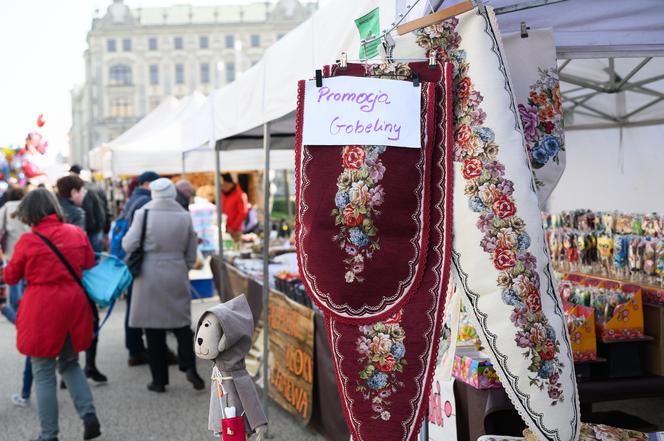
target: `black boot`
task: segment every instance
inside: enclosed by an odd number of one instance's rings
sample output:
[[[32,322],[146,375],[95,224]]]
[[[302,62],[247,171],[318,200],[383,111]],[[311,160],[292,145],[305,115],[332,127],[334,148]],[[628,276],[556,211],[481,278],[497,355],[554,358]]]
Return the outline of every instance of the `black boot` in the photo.
[[[152,382],[147,385],[147,389],[153,392],[159,393],[163,393],[166,392],[165,387],[164,385],[157,384],[153,382]]]
[[[92,414],[85,415],[83,419],[84,427],[84,440],[88,440],[96,438],[100,436],[101,434],[99,421],[96,415],[91,413]]]
[[[108,381],[107,377],[103,374],[95,367],[90,367],[86,366],[85,371],[85,373],[86,377],[96,382],[103,383]]]
[[[98,339],[96,335],[95,335],[89,348],[86,352],[86,366],[84,371],[87,378],[91,379],[96,382],[106,382],[108,381],[107,377],[98,370],[96,366],[96,357],[97,353]],[[96,317],[95,324],[95,330],[99,329],[98,328],[98,315],[97,311],[96,306],[92,305],[93,311],[93,317]]]
[[[205,388],[205,383],[203,379],[199,376],[195,368],[191,368],[186,371],[186,379],[193,385],[194,389],[199,390],[201,390]]]
[[[128,360],[128,365],[131,367],[148,364],[149,360],[147,352],[143,352],[136,355],[130,356]]]

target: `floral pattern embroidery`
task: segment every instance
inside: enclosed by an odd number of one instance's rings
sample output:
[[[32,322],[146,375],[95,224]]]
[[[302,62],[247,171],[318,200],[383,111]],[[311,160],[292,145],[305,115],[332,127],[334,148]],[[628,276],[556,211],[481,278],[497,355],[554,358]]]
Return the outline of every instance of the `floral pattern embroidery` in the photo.
[[[582,423],[580,433],[579,441],[647,441],[650,437],[643,432],[621,429],[604,425],[597,425]]]
[[[371,75],[378,78],[393,79],[401,77],[404,79],[410,78],[412,72],[410,66],[406,64],[402,63],[382,63],[380,64],[372,64],[367,66]]]
[[[471,210],[479,214],[477,226],[484,236],[480,243],[483,250],[490,255],[493,265],[498,271],[497,284],[503,290],[502,297],[504,302],[512,307],[511,321],[518,330],[514,339],[518,347],[524,349],[523,356],[530,360],[529,370],[532,374],[529,378],[531,384],[546,390],[553,405],[563,401],[562,385],[559,381],[563,365],[558,358],[560,350],[555,331],[542,310],[540,291],[540,281],[536,266],[536,257],[529,252],[531,242],[524,220],[518,216],[513,194],[515,185],[505,177],[505,166],[498,161],[499,148],[493,130],[483,125],[487,114],[479,107],[484,98],[474,87],[468,74],[469,66],[465,51],[459,49],[461,38],[455,30],[459,19],[452,18],[439,24],[423,29],[417,37],[418,44],[428,51],[434,50],[439,52],[439,59],[448,59],[454,66],[455,103],[454,116],[454,160],[462,165],[461,172],[466,182],[464,190]]]
[[[375,218],[380,214],[379,207],[383,204],[384,196],[384,187],[378,183],[383,179],[386,169],[379,157],[385,150],[386,146],[368,146],[350,145],[344,147],[342,153],[343,171],[337,180],[337,192],[335,196],[335,208],[331,213],[335,218],[335,225],[339,226],[341,231],[333,239],[348,256],[344,261],[346,265],[345,279],[347,283],[360,282],[364,280],[360,275],[364,270],[365,261],[371,258],[375,252],[380,249],[379,241],[377,237],[378,231],[374,223]]]
[[[403,367],[408,364],[405,358],[406,349],[404,344],[405,336],[405,331],[400,325],[402,313],[400,310],[396,315],[385,321],[358,327],[363,335],[356,341],[356,349],[360,356],[358,360],[365,367],[359,374],[356,390],[362,393],[365,400],[370,400],[372,405],[373,418],[388,421],[391,417],[390,409],[392,402],[388,399],[400,388],[404,387],[404,383],[398,380],[398,374],[403,372]]]
[[[531,163],[534,169],[542,168],[551,160],[559,164],[558,156],[561,151],[565,151],[564,142],[562,107],[558,76],[555,68],[545,69],[540,69],[540,79],[531,86],[527,104],[518,104],[518,110],[523,126],[524,134]]]

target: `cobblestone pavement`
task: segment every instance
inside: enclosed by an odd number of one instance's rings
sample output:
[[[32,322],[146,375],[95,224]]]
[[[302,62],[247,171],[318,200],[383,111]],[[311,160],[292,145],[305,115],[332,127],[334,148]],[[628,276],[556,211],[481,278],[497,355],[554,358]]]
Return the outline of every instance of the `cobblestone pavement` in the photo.
[[[155,394],[145,389],[150,377],[148,366],[128,367],[124,339],[123,323],[125,312],[125,303],[121,300],[101,333],[98,360],[99,369],[110,378],[106,385],[91,385],[103,432],[100,441],[198,441],[214,439],[207,429],[209,390],[195,391],[174,365],[170,369],[170,385],[166,394]],[[36,438],[39,433],[35,396],[29,408],[16,408],[10,401],[11,394],[20,391],[23,358],[15,349],[15,329],[4,318],[0,316],[0,441],[22,441]],[[295,419],[273,403],[269,406],[270,439],[291,441],[310,440],[322,440],[323,438],[307,428],[303,428]],[[75,412],[71,400],[66,391],[59,391],[60,427],[59,441],[82,440],[82,424]],[[195,320],[211,303],[202,303],[197,300],[192,303],[192,314]],[[210,365],[202,360],[198,360],[199,372],[209,385]],[[176,348],[175,340],[170,336],[169,347]]]

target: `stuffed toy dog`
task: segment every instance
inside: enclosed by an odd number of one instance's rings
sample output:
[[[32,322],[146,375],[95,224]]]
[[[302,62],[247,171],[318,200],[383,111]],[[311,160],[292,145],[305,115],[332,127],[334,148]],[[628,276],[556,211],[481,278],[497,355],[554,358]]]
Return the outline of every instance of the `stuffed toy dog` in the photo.
[[[235,407],[237,417],[244,415],[245,433],[256,433],[255,441],[263,440],[267,425],[267,419],[260,403],[254,384],[245,367],[245,357],[251,348],[254,325],[251,309],[244,294],[231,300],[215,306],[205,311],[199,320],[195,340],[195,353],[200,358],[214,361],[214,365],[220,373],[224,394],[225,407]],[[212,381],[209,414],[209,429],[216,434],[221,432],[222,406],[216,381]]]

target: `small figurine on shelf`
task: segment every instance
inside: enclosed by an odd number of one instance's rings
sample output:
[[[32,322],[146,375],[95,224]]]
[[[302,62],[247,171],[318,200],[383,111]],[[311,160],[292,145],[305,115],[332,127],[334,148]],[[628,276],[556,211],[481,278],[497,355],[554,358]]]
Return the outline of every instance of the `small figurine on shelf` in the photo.
[[[653,237],[657,237],[660,233],[659,228],[659,216],[654,213],[653,214],[647,215],[643,217],[642,228],[645,235]]]
[[[644,234],[643,225],[643,220],[641,216],[639,215],[634,215],[632,219],[631,232],[636,235],[641,236]]]
[[[648,239],[644,239],[643,270],[648,277],[652,277],[656,275],[656,256],[657,240],[650,238],[646,238]]]
[[[563,241],[563,245],[565,252],[565,256],[568,264],[570,268],[574,268],[579,261],[579,257],[578,250],[576,247],[576,242],[574,234],[570,233],[564,237]]]
[[[613,241],[610,237],[606,235],[601,235],[597,240],[597,248],[599,256],[599,260],[603,275],[608,275],[612,264],[613,254]]]
[[[633,280],[638,280],[640,271],[642,270],[643,262],[644,246],[641,237],[633,236],[629,242],[629,247],[628,256],[629,268],[631,272],[631,276]]]
[[[579,233],[576,237],[576,246],[578,251],[580,264],[583,266],[587,265],[588,257],[588,251],[586,248],[586,239],[584,233]],[[584,272],[586,269],[584,267]]]
[[[664,277],[664,239],[662,239],[657,243],[656,250],[656,272],[660,277]]]
[[[614,238],[614,256],[613,261],[616,274],[618,278],[622,278],[626,277],[627,273],[626,269],[627,267],[627,262],[629,243],[629,236],[616,235]]]
[[[615,224],[616,218],[614,214],[612,213],[603,213],[601,217],[604,232],[608,235],[612,235],[614,233],[615,229]]]
[[[231,300],[217,305],[207,310],[199,319],[195,342],[195,353],[200,358],[214,361],[211,390],[208,427],[215,435],[222,434],[222,441],[246,440],[245,432],[256,433],[254,441],[263,440],[267,427],[267,419],[260,403],[255,386],[245,367],[245,358],[251,348],[254,325],[252,312],[245,296],[241,295]]]
[[[561,253],[562,245],[559,236],[557,232],[549,232],[548,237],[549,247],[554,266],[560,265],[561,257]]]

